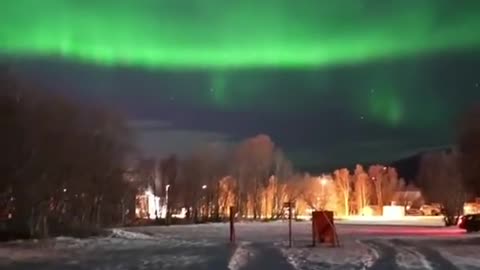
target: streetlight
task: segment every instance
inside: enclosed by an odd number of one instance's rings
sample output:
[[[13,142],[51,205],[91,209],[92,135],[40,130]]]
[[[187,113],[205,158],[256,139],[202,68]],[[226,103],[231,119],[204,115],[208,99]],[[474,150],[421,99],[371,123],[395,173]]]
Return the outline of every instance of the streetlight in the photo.
[[[329,181],[325,178],[323,176],[320,180],[320,182],[322,189],[321,187],[322,196],[324,196],[324,189],[326,185],[328,182],[326,181]]]
[[[324,186],[326,185],[328,180],[325,178],[321,178],[320,182],[321,180],[321,185]]]
[[[322,195],[324,191],[324,187],[328,184],[328,180],[324,177],[320,177],[317,179],[319,179],[322,189]]]
[[[170,184],[167,184],[165,188],[166,192],[166,199],[165,197],[167,205],[168,205],[168,194],[170,186]]]
[[[319,178],[321,186],[321,190],[322,204],[322,209],[325,208],[326,201],[325,190],[325,186],[328,184],[328,180],[324,177],[323,176]]]
[[[204,215],[204,218],[208,218],[208,202],[209,204],[206,192],[203,195],[204,204],[205,204],[201,209],[202,215]],[[207,188],[207,185],[202,185],[202,187],[201,187],[204,192]],[[205,208],[202,211],[202,209],[204,206]]]

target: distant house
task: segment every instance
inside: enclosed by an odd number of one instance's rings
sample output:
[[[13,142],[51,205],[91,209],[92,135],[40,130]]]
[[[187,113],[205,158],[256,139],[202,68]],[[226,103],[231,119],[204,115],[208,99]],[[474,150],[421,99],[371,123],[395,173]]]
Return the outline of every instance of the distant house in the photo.
[[[464,214],[476,214],[480,213],[480,198],[474,198],[476,199],[472,202],[465,202],[463,209],[464,210]]]
[[[125,180],[129,182],[134,183],[137,188],[137,191],[135,197],[135,218],[142,219],[149,219],[164,218],[166,214],[166,206],[161,198],[157,194],[160,192],[155,193],[154,191],[155,183],[152,181],[157,181],[156,177],[151,177],[154,179],[149,179],[140,173],[138,169],[128,169],[124,174]],[[155,173],[151,175],[156,176]]]
[[[397,191],[394,196],[394,201],[396,205],[400,205],[409,206],[414,208],[418,208],[423,205],[425,201],[420,190],[416,187],[412,186],[407,186],[407,188],[406,189],[401,191]]]

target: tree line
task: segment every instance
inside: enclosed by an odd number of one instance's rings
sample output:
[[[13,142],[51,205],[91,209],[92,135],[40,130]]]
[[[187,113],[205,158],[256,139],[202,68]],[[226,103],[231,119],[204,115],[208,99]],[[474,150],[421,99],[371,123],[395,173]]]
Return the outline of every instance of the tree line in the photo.
[[[457,137],[456,142],[451,148],[441,151],[436,151],[424,154],[421,159],[417,182],[421,188],[426,199],[441,204],[445,215],[449,224],[455,224],[458,217],[463,214],[464,206],[465,202],[474,200],[480,196],[480,107],[475,107],[463,114],[455,127]]]
[[[8,72],[0,73],[0,128],[2,135],[0,146],[2,153],[0,160],[0,211],[0,220],[8,219],[9,228],[22,235],[41,236],[60,234],[71,231],[82,233],[88,233],[105,225],[121,222],[135,198],[136,187],[123,180],[123,175],[127,156],[132,147],[130,134],[124,120],[120,117],[101,108],[75,103],[63,97],[35,90],[35,86],[24,84],[13,78]]]
[[[318,210],[322,209],[333,210],[339,215],[362,215],[368,206],[375,206],[374,214],[381,214],[383,206],[395,203],[402,205],[416,203],[418,208],[422,203],[438,203],[449,224],[455,224],[456,220],[463,212],[464,203],[472,200],[480,194],[480,107],[467,113],[458,123],[458,139],[451,149],[444,151],[432,151],[422,155],[416,179],[411,179],[409,184],[399,177],[395,168],[382,165],[372,165],[366,169],[358,164],[352,172],[345,168],[339,169],[330,174],[315,176],[293,170],[292,164],[268,136],[263,134],[247,139],[228,151],[208,147],[195,153],[187,159],[170,163],[170,170],[177,171],[175,178],[169,177],[165,185],[171,186],[172,199],[169,208],[179,209],[184,206],[188,209],[187,218],[197,222],[203,214],[216,220],[228,217],[229,206],[235,206],[239,216],[256,219],[263,218],[280,218],[283,213],[283,202],[296,201],[296,210],[303,213],[307,209]],[[408,195],[407,190],[420,190],[422,197],[415,203]]]
[[[245,140],[231,149],[226,150],[215,147],[206,147],[196,152],[189,158],[180,161],[170,156],[170,170],[176,171],[175,177],[163,177],[166,166],[155,166],[156,162],[152,159],[140,161],[137,165],[136,177],[139,182],[151,179],[141,186],[157,186],[156,195],[165,197],[165,186],[169,187],[169,212],[183,208],[187,209],[186,219],[193,222],[207,219],[212,220],[221,220],[228,217],[230,207],[234,206],[239,217],[257,219],[274,219],[281,218],[284,212],[284,202],[295,202],[296,213],[304,213],[309,210],[333,210],[339,215],[362,214],[365,208],[374,205],[387,205],[397,200],[400,202],[397,192],[406,189],[405,181],[399,177],[394,168],[381,165],[372,165],[366,171],[361,165],[357,165],[354,171],[350,172],[347,168],[339,169],[330,174],[315,176],[296,171],[281,149],[277,147],[268,135],[261,134]],[[164,160],[156,163],[166,164]],[[381,206],[377,210],[381,212]]]

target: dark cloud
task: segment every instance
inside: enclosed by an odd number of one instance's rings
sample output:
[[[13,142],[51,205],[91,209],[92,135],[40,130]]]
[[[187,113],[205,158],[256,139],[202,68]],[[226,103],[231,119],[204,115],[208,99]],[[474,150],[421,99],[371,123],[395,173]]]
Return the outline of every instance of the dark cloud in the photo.
[[[187,157],[196,151],[209,146],[216,146],[229,147],[233,143],[228,136],[224,134],[206,131],[193,130],[161,129],[138,129],[137,132],[138,145],[143,154],[149,157],[164,157],[174,153],[181,158],[185,158]]]

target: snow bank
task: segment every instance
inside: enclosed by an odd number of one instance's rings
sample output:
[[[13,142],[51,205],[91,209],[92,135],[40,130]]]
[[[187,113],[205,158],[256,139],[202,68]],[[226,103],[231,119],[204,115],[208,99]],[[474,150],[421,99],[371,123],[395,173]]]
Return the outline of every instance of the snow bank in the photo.
[[[228,267],[229,270],[237,270],[241,269],[246,265],[248,264],[252,257],[254,257],[254,253],[248,248],[249,242],[241,242],[237,247],[229,262]]]
[[[124,231],[126,230],[118,229],[112,229],[110,236],[111,237],[115,238],[119,238],[135,240],[149,240],[153,238],[152,236],[138,232]]]
[[[168,244],[164,241],[160,242],[148,235],[140,233],[126,231],[119,229],[113,229],[110,234],[106,237],[77,238],[65,237],[58,237],[48,241],[50,247],[56,250],[62,250],[70,252],[87,251],[91,251],[100,248],[108,247],[109,249],[116,250],[129,249],[139,247],[157,246],[163,244]]]
[[[206,262],[206,258],[198,255],[185,255],[163,254],[157,254],[159,255],[150,256],[146,258],[141,259],[135,269],[145,270],[150,269],[179,269],[190,268],[194,265],[200,265]],[[112,267],[108,269],[132,269],[127,265],[122,266],[121,264],[116,266],[116,268]]]
[[[82,239],[69,237],[65,237],[61,236],[63,237],[56,237],[52,242],[53,247],[57,249],[74,249],[83,248],[88,245],[93,240],[89,239]]]

